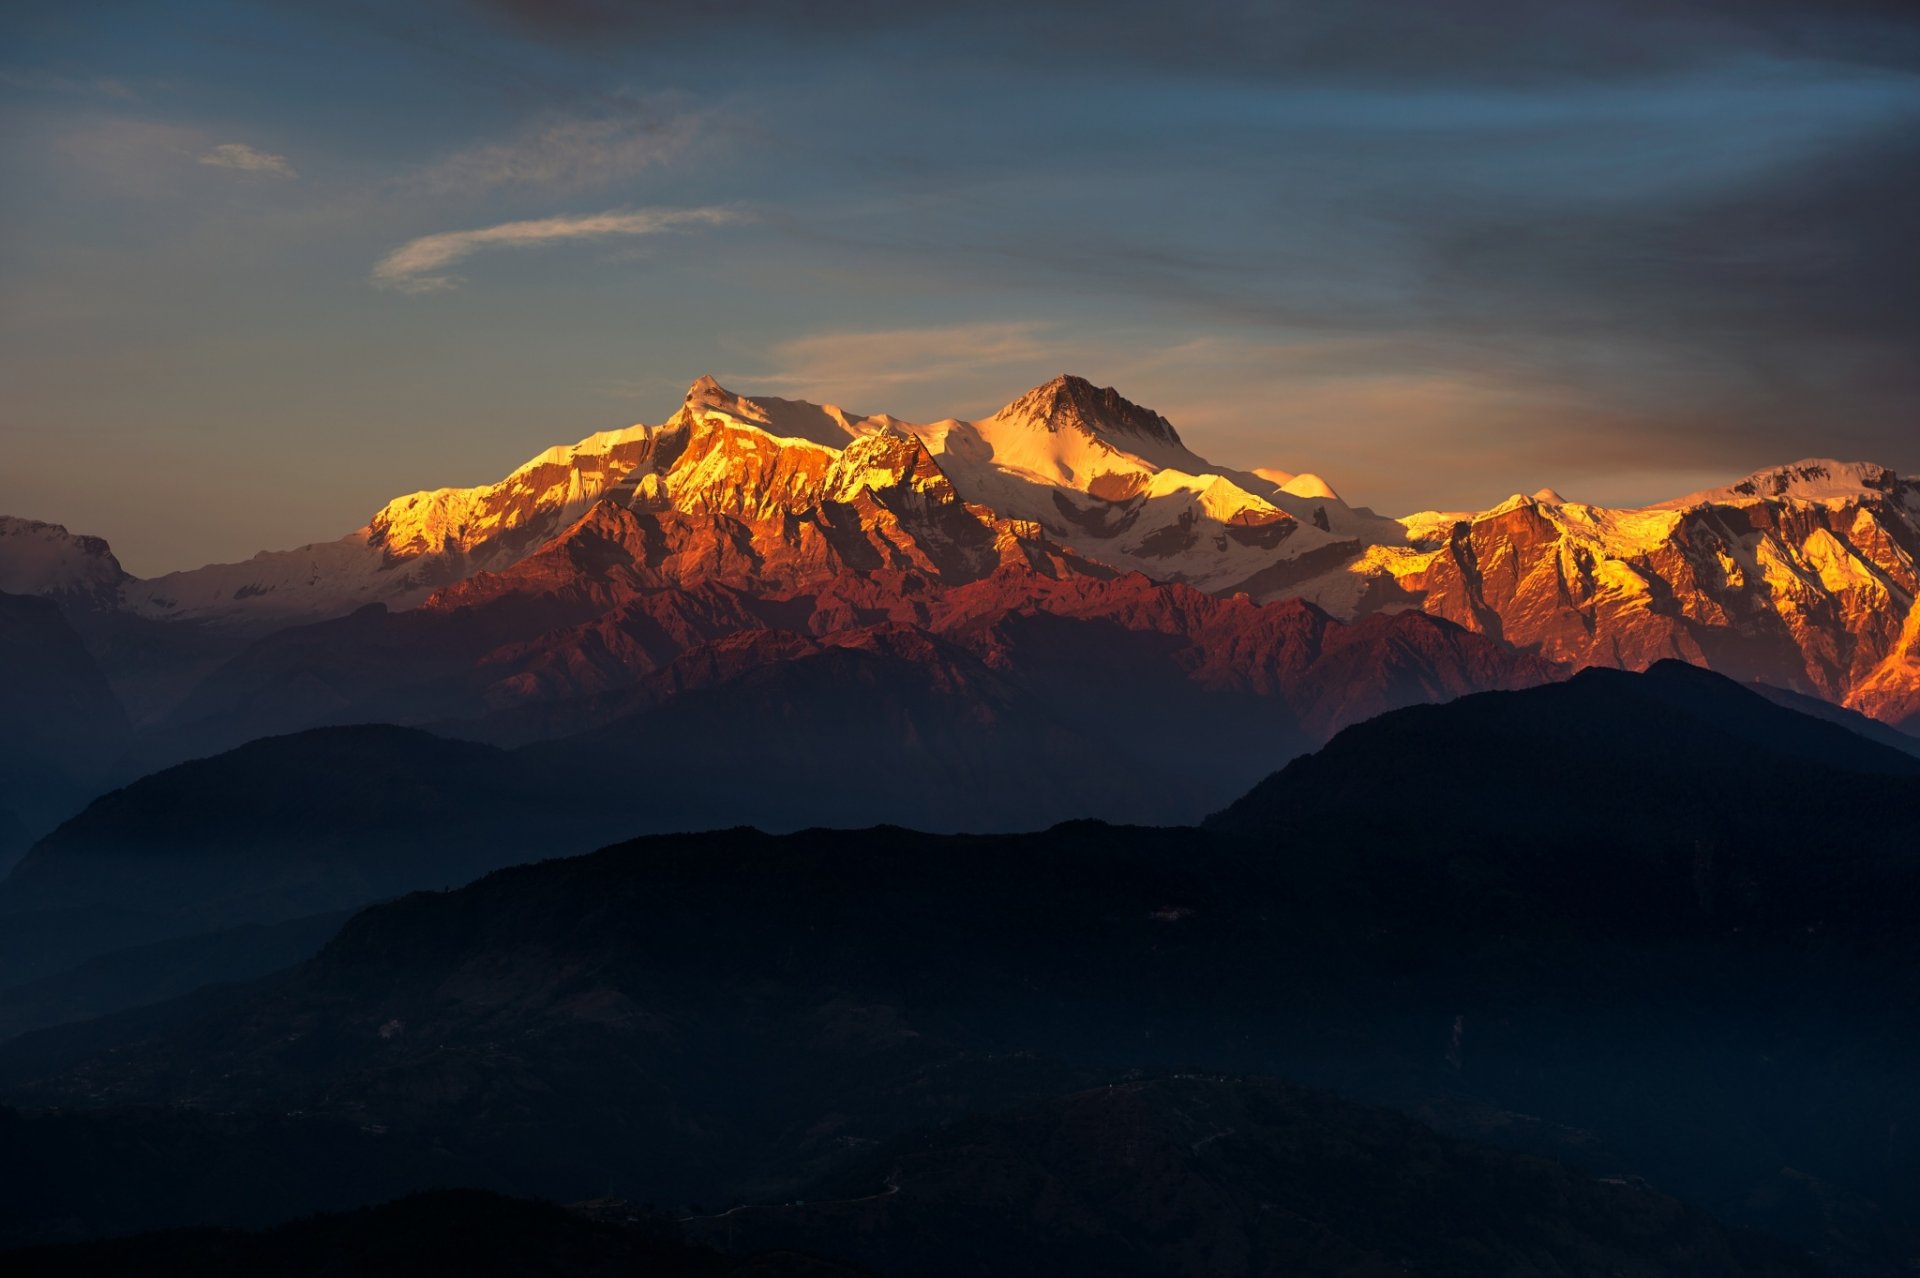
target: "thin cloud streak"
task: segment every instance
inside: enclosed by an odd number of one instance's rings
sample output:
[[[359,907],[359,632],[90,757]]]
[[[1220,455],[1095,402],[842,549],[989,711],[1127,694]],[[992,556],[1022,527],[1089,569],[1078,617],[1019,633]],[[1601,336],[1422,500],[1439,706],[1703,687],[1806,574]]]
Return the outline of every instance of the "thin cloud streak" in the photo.
[[[200,164],[287,178],[296,178],[298,174],[285,156],[261,151],[242,143],[226,143],[215,146],[197,157]]]
[[[389,253],[374,266],[371,280],[376,286],[409,293],[442,292],[458,287],[459,280],[440,271],[484,249],[534,247],[566,242],[655,234],[675,230],[728,224],[744,220],[739,212],[717,206],[687,209],[660,209],[553,217],[505,223],[486,228],[439,233],[414,239]]]

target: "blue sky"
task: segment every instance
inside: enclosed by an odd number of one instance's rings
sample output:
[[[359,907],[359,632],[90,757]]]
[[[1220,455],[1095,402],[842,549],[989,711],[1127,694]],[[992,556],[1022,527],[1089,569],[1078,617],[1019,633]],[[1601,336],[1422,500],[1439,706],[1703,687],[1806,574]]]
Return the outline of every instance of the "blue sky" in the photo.
[[[617,4],[607,0],[418,4],[34,4],[0,17],[0,509],[107,536],[132,570],[148,573],[342,534],[399,491],[490,480],[548,444],[670,412],[693,377],[919,419],[984,413],[1058,371],[1076,371],[1166,413],[1199,451],[1227,464],[1319,471],[1352,500],[1387,510],[1481,506],[1547,484],[1586,500],[1648,501],[1807,454],[1859,457],[1920,471],[1915,342],[1920,330],[1920,26],[1903,5],[1790,3],[1108,4]]]

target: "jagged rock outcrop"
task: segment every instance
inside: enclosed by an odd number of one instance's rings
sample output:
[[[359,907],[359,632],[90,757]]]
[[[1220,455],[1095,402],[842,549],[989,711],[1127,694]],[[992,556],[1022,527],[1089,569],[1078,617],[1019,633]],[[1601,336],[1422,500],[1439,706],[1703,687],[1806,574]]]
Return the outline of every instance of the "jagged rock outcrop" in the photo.
[[[47,597],[71,608],[87,609],[116,606],[122,586],[131,579],[102,537],[71,534],[63,525],[0,515],[0,593]]]
[[[1519,496],[1485,513],[1448,520],[1418,516],[1408,524],[1431,535],[1431,549],[1372,553],[1362,568],[1390,581],[1427,611],[1561,663],[1641,669],[1664,658],[1677,658],[1740,678],[1808,691],[1896,722],[1910,716],[1919,684],[1913,656],[1916,593],[1920,593],[1920,485],[1879,467],[1810,460],[1655,507],[1631,511]]]

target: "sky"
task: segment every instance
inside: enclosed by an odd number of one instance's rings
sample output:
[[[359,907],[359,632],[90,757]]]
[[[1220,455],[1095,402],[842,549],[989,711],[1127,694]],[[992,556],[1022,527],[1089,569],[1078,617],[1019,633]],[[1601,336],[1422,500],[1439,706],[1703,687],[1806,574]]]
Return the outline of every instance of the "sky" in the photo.
[[[144,3],[14,0],[0,12],[0,510],[107,537],[129,570],[145,575],[344,535],[400,492],[492,481],[548,445],[672,413],[692,379],[918,420],[983,415],[1057,373],[1075,372],[1166,414],[1196,451],[1223,465],[1313,472],[1380,512],[1482,508],[1543,485],[1595,503],[1656,501],[1809,455],[1920,466],[1920,4],[1836,0],[1351,0],[1347,3],[979,0],[966,5],[840,0]]]

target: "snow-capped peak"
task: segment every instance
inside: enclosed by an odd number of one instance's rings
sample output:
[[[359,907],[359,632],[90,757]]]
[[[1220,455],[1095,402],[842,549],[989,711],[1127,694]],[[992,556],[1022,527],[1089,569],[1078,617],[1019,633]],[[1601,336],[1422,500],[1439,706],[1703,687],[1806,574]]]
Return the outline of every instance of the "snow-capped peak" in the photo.
[[[717,416],[755,427],[779,438],[798,439],[836,449],[843,448],[852,440],[877,430],[881,423],[834,406],[768,396],[746,397],[727,390],[711,374],[702,376],[690,385],[676,420],[694,423]]]
[[[724,387],[710,374],[703,374],[690,384],[683,400],[683,410],[692,414],[718,413],[743,420],[766,424],[769,415],[761,405]]]
[[[1184,446],[1173,426],[1161,415],[1125,399],[1112,387],[1099,388],[1083,378],[1065,373],[1029,391],[1000,410],[994,417],[1001,419],[1020,418],[1051,431],[1076,430],[1125,445],[1142,440],[1184,450]]]
[[[985,442],[999,466],[1028,471],[1047,481],[1085,489],[1096,475],[1130,473],[1142,481],[1154,471],[1170,468],[1196,474],[1208,469],[1207,463],[1187,449],[1165,417],[1129,401],[1112,388],[1095,387],[1086,379],[1064,374],[1023,394],[989,417],[966,424],[967,432]]]
[[[0,592],[20,594],[111,600],[128,576],[106,542],[98,537],[71,533],[62,525],[0,515]]]
[[[1839,503],[1894,494],[1903,486],[1900,476],[1890,468],[1869,462],[1844,462],[1820,457],[1758,471],[1732,484],[1661,503],[1665,508],[1685,508],[1704,503],[1731,504],[1771,500],[1799,500],[1822,504]]]
[[[1300,498],[1340,501],[1339,495],[1326,481],[1316,474],[1308,473],[1300,473],[1290,477],[1279,485],[1283,493]]]

